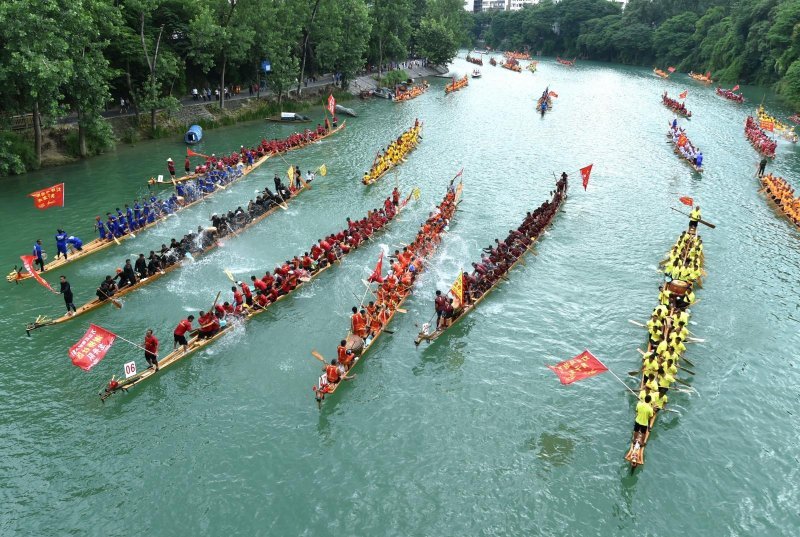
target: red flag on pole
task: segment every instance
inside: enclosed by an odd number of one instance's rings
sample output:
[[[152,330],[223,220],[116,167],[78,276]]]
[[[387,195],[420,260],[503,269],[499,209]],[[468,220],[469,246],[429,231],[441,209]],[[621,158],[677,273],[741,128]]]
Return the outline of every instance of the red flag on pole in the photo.
[[[382,270],[382,263],[384,254],[382,250],[374,270],[368,279],[369,282],[383,283]]]
[[[54,290],[48,282],[46,282],[34,268],[33,264],[35,259],[33,255],[25,255],[20,257],[24,267],[32,276],[37,282],[50,291],[56,294],[60,294]]]
[[[591,377],[604,372],[608,370],[606,366],[601,362],[588,350],[584,350],[581,354],[552,366],[546,366],[556,374],[563,385],[567,385],[580,380]]]
[[[203,154],[198,153],[193,151],[189,148],[187,146],[187,157],[199,157],[208,158],[208,156]]]
[[[738,84],[734,86],[731,91],[735,91],[739,90],[740,86]]]
[[[682,99],[686,99],[688,95],[688,90],[684,90],[683,92],[679,94],[679,98]]]
[[[29,196],[34,198],[35,207],[40,210],[44,210],[53,207],[64,207],[64,183],[58,184],[29,194]]]
[[[90,327],[81,339],[69,349],[69,355],[74,365],[88,372],[94,366],[101,361],[114,342],[117,337],[114,333],[93,324]]]
[[[558,94],[554,91],[550,91],[549,94],[549,96],[556,98],[558,98]]]
[[[327,110],[330,112],[331,116],[335,116],[335,107],[336,103],[335,99],[331,93],[327,101]]]
[[[763,120],[761,121],[760,122],[760,127],[765,130],[767,131],[774,132],[774,123],[771,121],[767,120]]]
[[[591,164],[579,170],[582,177],[584,190],[586,191],[589,180],[593,165],[594,164]]]
[[[693,198],[686,196],[679,198],[679,201],[685,205],[689,206],[693,206]]]
[[[667,70],[668,70],[669,73],[674,73],[676,69],[672,66],[669,66]]]

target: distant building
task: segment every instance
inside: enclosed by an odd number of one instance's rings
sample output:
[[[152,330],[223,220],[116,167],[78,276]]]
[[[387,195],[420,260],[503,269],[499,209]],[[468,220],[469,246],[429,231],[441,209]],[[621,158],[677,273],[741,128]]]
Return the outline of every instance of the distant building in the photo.
[[[495,10],[507,10],[507,5],[510,0],[483,0],[482,3],[481,10],[485,12]]]
[[[537,4],[540,0],[509,0],[507,10],[514,11],[520,10],[526,5],[530,5]]]
[[[536,4],[541,0],[465,0],[464,4],[465,10],[469,11],[478,12],[483,11],[483,12],[496,10],[501,11],[514,11],[521,10],[524,6]]]

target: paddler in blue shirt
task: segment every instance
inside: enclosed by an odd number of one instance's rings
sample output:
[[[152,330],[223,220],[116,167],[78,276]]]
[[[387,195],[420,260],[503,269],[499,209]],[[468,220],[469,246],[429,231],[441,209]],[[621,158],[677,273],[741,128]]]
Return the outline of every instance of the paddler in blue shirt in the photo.
[[[127,225],[130,231],[134,231],[134,230],[138,229],[138,218],[134,219],[134,215],[133,211],[128,204],[125,204],[125,212]]]
[[[698,150],[697,154],[695,158],[695,166],[698,168],[702,168],[703,156],[702,152],[701,152],[698,147],[697,152]]]
[[[134,200],[134,205],[133,209],[135,221],[138,227],[142,227],[144,222],[141,215],[141,207],[138,199]]]
[[[77,237],[73,236],[69,236],[66,241],[68,245],[77,251],[82,251],[83,241]]]
[[[68,235],[61,229],[57,229],[57,234],[55,235],[57,251],[57,254],[55,259],[59,259],[60,256],[63,255],[65,260],[67,259],[67,239]]]
[[[104,240],[109,238],[110,233],[107,234],[106,226],[101,220],[100,216],[96,216],[95,226],[98,231],[100,240]]]

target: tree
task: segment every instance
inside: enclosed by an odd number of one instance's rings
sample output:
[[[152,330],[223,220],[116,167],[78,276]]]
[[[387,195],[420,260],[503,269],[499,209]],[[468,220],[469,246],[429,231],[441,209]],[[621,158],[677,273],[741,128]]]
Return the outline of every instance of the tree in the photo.
[[[328,0],[322,3],[314,32],[315,38],[314,54],[317,66],[321,71],[339,73],[342,77],[342,87],[346,87],[349,80],[364,66],[371,26],[368,9],[365,0]]]
[[[5,93],[4,101],[11,103],[11,109],[21,112],[31,112],[33,116],[35,159],[37,166],[41,164],[42,154],[42,120],[51,121],[62,114],[61,106],[63,98],[61,90],[74,75],[74,66],[71,58],[65,55],[69,47],[63,19],[69,9],[65,0],[40,0],[34,10],[28,0],[4,0],[0,5],[0,20],[5,21],[0,27],[0,91]]]
[[[195,16],[189,23],[189,39],[192,46],[189,55],[206,73],[215,65],[219,70],[220,82],[219,86],[220,96],[220,108],[224,108],[225,73],[228,63],[237,64],[245,60],[255,34],[249,16],[256,11],[253,3],[259,0],[206,0],[199,5]]]
[[[456,55],[458,48],[458,44],[452,32],[441,21],[430,19],[423,19],[419,30],[416,37],[418,49],[418,53],[422,56],[427,58],[430,63],[437,65],[442,65],[446,64]]]
[[[408,55],[407,45],[411,36],[411,28],[410,19],[412,8],[410,0],[373,0],[370,13],[372,24],[372,29],[370,41],[371,47],[370,59],[377,62],[379,78],[382,74],[384,59],[405,59]]]

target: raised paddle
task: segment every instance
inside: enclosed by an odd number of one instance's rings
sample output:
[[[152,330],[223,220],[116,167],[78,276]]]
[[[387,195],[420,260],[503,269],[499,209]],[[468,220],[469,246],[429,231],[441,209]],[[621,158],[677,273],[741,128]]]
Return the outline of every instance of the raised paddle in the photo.
[[[111,301],[114,306],[119,309],[123,308],[122,307],[122,303],[108,295],[98,288],[97,291]]]
[[[325,359],[320,353],[315,350],[312,350],[311,352],[312,356],[313,356],[324,364],[328,364],[327,363]]]
[[[701,219],[699,219],[698,222],[703,224],[713,229],[717,227],[715,225]],[[685,216],[690,217],[690,215],[678,210],[673,207],[670,207],[670,209],[681,214]]]
[[[231,282],[236,283],[236,281],[234,277],[232,272],[228,269],[224,269],[224,272],[228,278]]]

